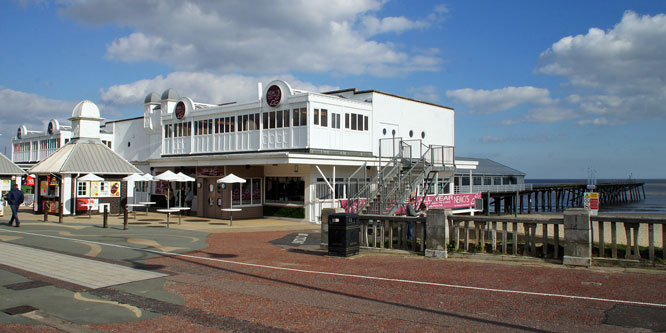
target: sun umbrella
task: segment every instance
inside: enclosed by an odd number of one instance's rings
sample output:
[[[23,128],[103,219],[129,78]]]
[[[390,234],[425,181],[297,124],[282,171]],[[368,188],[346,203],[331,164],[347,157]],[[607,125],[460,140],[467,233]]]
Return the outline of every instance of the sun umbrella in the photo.
[[[244,183],[247,181],[246,180],[237,176],[232,173],[230,174],[217,180],[217,183]]]
[[[78,181],[104,181],[104,178],[101,177],[96,175],[93,173],[89,173],[85,175],[79,178],[78,177]]]
[[[230,174],[224,177],[217,180],[217,183],[223,183],[227,184],[238,183],[244,183],[247,181],[246,180],[237,176],[232,173],[230,173]],[[233,197],[230,203],[230,209],[233,209]],[[232,222],[230,218],[230,226]],[[232,192],[233,194],[233,190],[232,188]]]
[[[135,173],[123,178],[122,180],[128,182],[134,182],[132,183],[139,181],[146,181],[146,180],[141,174]],[[136,203],[136,187],[132,187],[134,188],[134,192],[133,199],[134,203]]]
[[[195,178],[189,176],[181,172],[175,174],[180,177],[180,179],[176,181],[181,182],[194,182],[195,180]],[[179,206],[183,206],[182,205],[181,191],[178,192]]]
[[[167,195],[166,199],[167,203],[167,209],[170,208],[169,198],[170,194],[170,182],[174,181],[178,181],[182,178],[176,174],[169,170],[166,171],[153,177],[154,180],[159,181],[166,181],[169,183],[167,187]]]

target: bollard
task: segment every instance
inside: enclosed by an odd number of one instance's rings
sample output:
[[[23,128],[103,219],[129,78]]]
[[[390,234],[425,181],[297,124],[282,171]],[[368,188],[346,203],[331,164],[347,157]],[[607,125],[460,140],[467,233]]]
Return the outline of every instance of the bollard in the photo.
[[[63,223],[63,219],[64,215],[63,214],[63,210],[64,206],[62,201],[60,201],[59,208],[59,223]]]
[[[48,220],[48,211],[46,202],[43,202],[43,203],[42,207],[43,205],[44,218],[44,222],[47,222]]]
[[[123,230],[128,230],[128,211],[129,210],[125,209],[123,211]]]
[[[104,206],[103,219],[103,228],[108,228],[108,206]]]

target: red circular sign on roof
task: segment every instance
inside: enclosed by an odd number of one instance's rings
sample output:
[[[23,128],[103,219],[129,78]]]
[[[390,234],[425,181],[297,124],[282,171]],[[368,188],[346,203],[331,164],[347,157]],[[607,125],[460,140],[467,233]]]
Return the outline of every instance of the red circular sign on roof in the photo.
[[[273,85],[267,90],[266,95],[266,100],[268,105],[272,107],[274,107],[280,104],[281,98],[281,90],[277,85]]]
[[[181,102],[178,102],[175,108],[175,115],[177,119],[181,119],[184,117],[186,108],[184,102],[180,101]]]

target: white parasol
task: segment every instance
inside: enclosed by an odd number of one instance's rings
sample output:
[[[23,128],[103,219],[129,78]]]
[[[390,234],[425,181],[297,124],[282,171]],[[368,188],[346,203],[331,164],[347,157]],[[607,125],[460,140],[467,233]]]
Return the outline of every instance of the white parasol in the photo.
[[[246,180],[237,176],[232,173],[230,173],[230,174],[224,177],[217,180],[217,183],[233,184],[234,183],[246,183]],[[233,212],[233,196],[231,201],[230,199],[230,216],[232,216]],[[232,224],[232,217],[230,217],[230,227]],[[232,197],[233,195],[233,188],[232,190]]]
[[[104,181],[104,178],[101,177],[96,175],[93,173],[89,173],[77,179],[79,181]]]
[[[189,176],[181,172],[175,174],[181,178],[176,182],[194,182],[195,180],[195,178]],[[178,197],[179,206],[183,206],[182,205],[181,191],[178,191]]]
[[[167,194],[166,198],[167,204],[167,209],[171,208],[170,207],[169,199],[170,183],[170,182],[174,181],[178,181],[182,178],[181,177],[169,170],[166,171],[153,177],[153,180],[158,181],[165,181],[169,182],[168,186],[167,187]]]

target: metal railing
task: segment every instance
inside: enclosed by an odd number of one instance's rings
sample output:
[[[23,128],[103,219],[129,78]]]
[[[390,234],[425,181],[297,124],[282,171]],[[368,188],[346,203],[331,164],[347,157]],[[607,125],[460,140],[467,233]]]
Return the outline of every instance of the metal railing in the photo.
[[[471,185],[473,186],[465,185],[459,185],[454,187],[454,193],[471,193],[471,189],[475,192],[512,192],[528,190],[532,190],[532,184],[512,184],[508,185]]]

